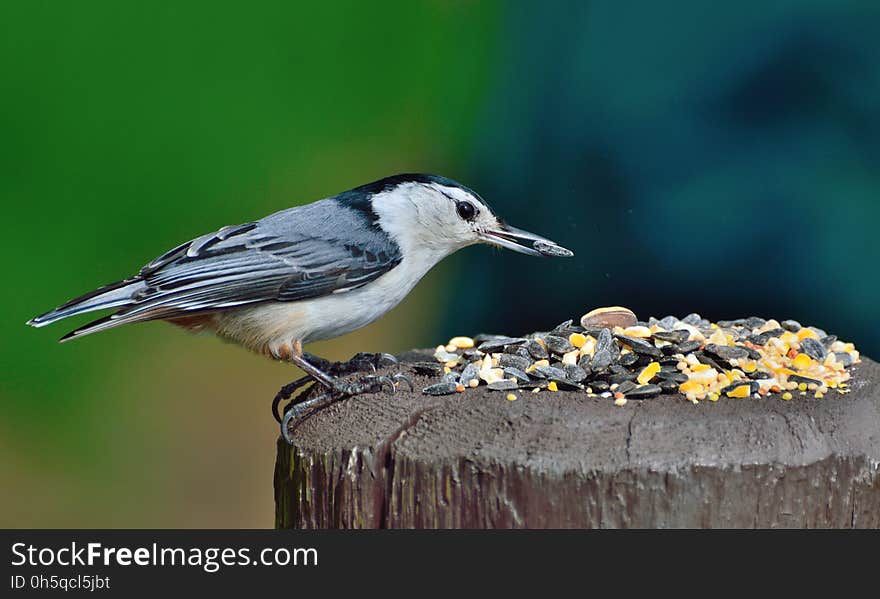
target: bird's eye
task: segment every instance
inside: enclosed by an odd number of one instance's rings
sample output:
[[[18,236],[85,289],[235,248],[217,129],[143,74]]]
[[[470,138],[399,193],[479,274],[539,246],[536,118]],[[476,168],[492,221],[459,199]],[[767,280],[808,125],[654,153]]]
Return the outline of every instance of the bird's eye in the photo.
[[[471,221],[475,219],[478,213],[477,209],[471,202],[462,201],[457,203],[457,212],[459,216],[463,219],[467,221]]]

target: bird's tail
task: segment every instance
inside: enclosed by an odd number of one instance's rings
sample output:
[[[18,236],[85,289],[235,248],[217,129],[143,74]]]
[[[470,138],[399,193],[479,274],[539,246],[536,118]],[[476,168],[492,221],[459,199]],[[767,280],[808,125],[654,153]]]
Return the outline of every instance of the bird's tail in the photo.
[[[67,317],[99,310],[124,307],[133,303],[132,296],[146,286],[139,276],[113,283],[71,300],[55,309],[44,314],[35,317],[26,323],[34,327],[42,327]],[[61,341],[111,327],[103,325],[107,319],[99,319],[65,336]]]

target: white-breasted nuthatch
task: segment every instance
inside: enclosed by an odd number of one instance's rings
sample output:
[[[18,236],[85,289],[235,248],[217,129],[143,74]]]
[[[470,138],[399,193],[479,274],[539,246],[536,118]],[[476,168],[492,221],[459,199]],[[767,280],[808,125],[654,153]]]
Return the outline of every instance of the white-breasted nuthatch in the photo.
[[[92,291],[28,322],[38,328],[67,317],[103,309],[115,309],[114,313],[68,333],[61,342],[126,324],[161,319],[194,331],[207,331],[267,356],[292,362],[338,397],[364,390],[364,385],[344,385],[304,357],[302,343],[338,337],[371,323],[399,303],[434,265],[459,249],[477,243],[488,243],[531,255],[570,256],[574,254],[549,240],[506,225],[475,192],[449,179],[427,174],[406,174],[389,177],[313,203],[280,211],[257,221],[226,227],[182,244],[145,265],[137,275]]]

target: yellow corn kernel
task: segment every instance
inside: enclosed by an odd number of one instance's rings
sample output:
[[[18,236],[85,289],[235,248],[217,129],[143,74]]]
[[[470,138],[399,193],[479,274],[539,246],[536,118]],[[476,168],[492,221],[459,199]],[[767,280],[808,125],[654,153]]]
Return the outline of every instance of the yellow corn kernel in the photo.
[[[444,366],[444,374],[447,374],[451,373],[451,368],[448,366]]]
[[[708,394],[708,398],[709,400],[714,402],[718,401],[719,397],[719,393],[712,392]]]
[[[741,359],[738,365],[741,370],[745,373],[752,373],[757,369],[757,365],[755,361],[746,359],[745,360]]]
[[[726,393],[727,397],[740,398],[745,398],[749,396],[750,390],[750,385],[741,385]]]
[[[509,401],[514,401],[518,398],[517,397],[514,393],[509,393],[508,395],[507,393],[506,399]]]
[[[799,353],[794,359],[793,362],[794,367],[800,370],[807,370],[813,364],[813,360],[807,355],[803,353]]]
[[[697,372],[704,371],[710,369],[710,366],[706,364],[699,363],[697,364],[692,365],[691,370],[695,372]]]
[[[574,347],[579,348],[583,347],[586,342],[586,336],[580,333],[573,333],[569,335],[569,341]]]
[[[800,341],[800,337],[789,331],[784,332],[778,339],[783,343],[787,345],[790,345],[794,343],[798,343]]]
[[[784,392],[781,397],[782,397],[782,399],[787,401],[792,399],[792,394],[789,392]]]
[[[548,385],[547,389],[553,392],[559,391],[558,390],[557,384],[555,381],[551,381]]]
[[[797,333],[798,340],[802,340],[806,338],[812,338],[818,340],[820,336],[812,330],[805,327],[800,329]]]
[[[701,385],[695,380],[690,379],[684,382],[679,385],[679,391],[682,393],[686,393],[695,392],[701,389]]]
[[[660,371],[660,364],[657,362],[651,362],[644,368],[638,376],[637,379],[638,384],[643,385],[648,384],[652,378]]]

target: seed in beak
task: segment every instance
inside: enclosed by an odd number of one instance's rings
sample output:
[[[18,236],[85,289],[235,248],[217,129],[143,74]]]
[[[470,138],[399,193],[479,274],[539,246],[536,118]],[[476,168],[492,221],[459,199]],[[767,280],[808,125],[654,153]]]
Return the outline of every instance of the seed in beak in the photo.
[[[544,256],[553,257],[571,257],[574,255],[572,251],[552,243],[538,240],[533,243],[533,248]]]

